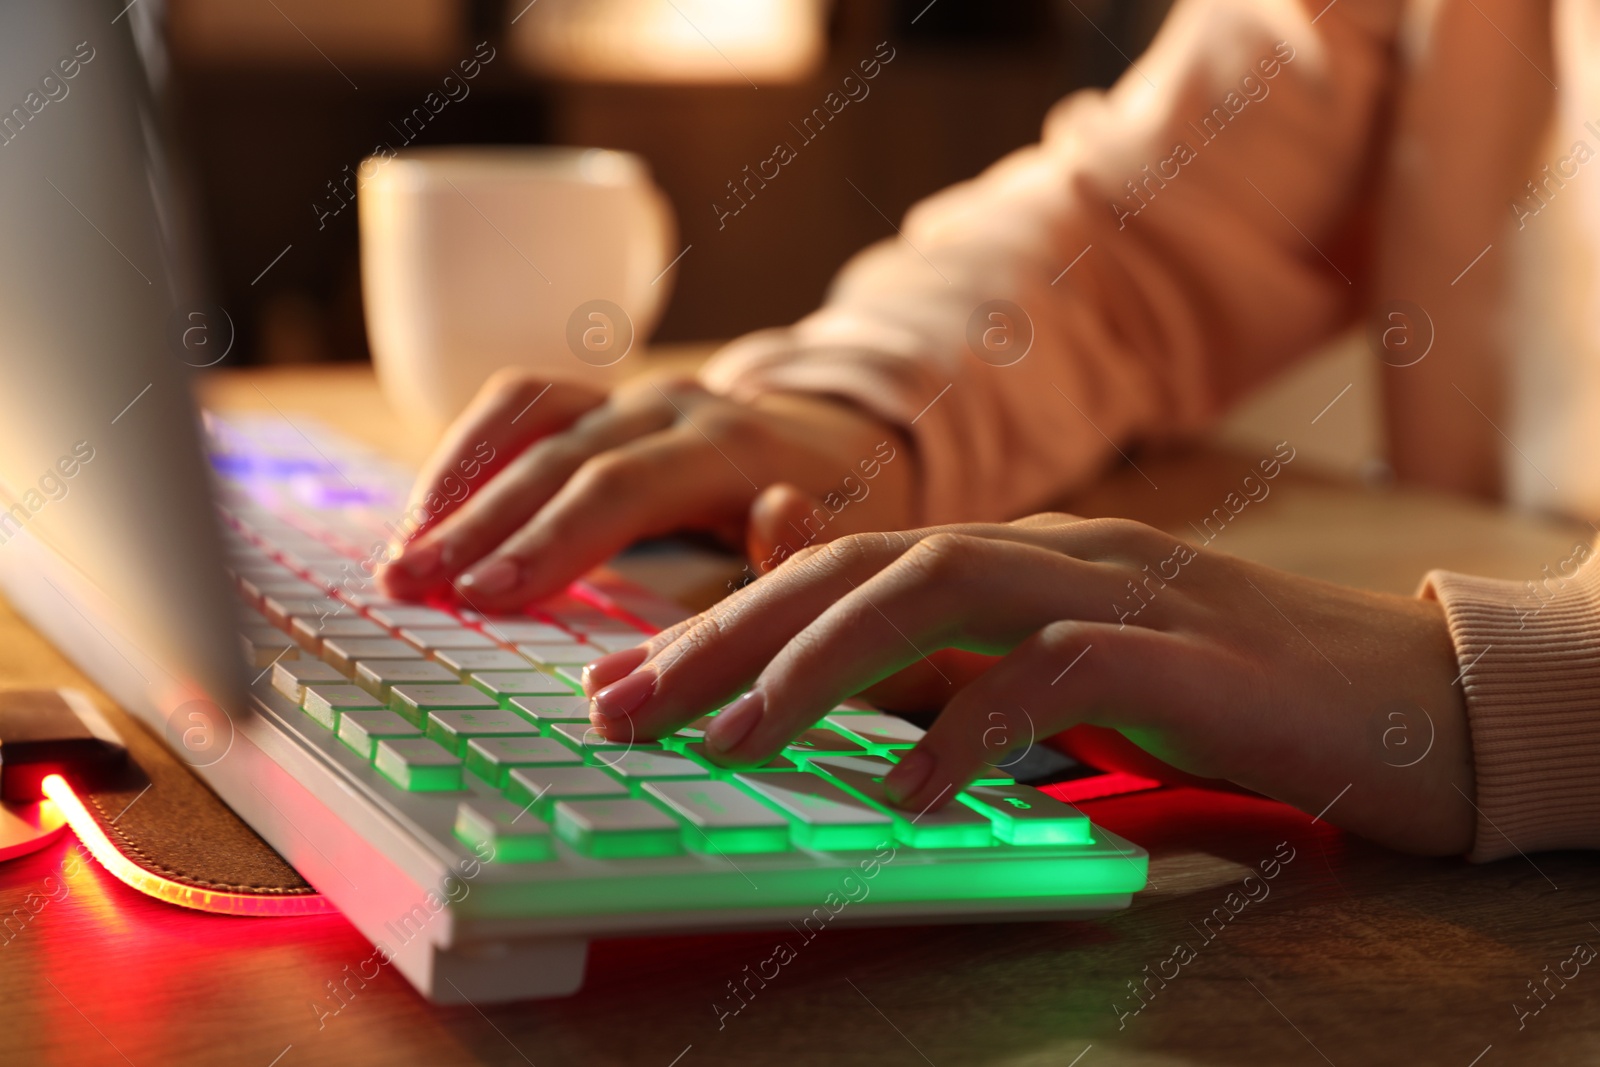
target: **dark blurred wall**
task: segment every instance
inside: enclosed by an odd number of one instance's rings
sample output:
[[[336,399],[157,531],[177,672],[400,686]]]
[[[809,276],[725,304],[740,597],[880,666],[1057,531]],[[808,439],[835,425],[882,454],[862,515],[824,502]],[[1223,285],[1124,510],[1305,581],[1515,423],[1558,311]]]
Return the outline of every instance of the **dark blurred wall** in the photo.
[[[1074,87],[1109,83],[1144,44],[1165,5],[1164,0],[1013,0],[1001,5],[969,0],[838,0],[830,31],[830,58],[824,70],[802,85],[711,87],[555,84],[520,71],[504,47],[474,81],[470,97],[443,110],[412,143],[567,143],[628,149],[644,156],[676,208],[683,245],[693,245],[676,270],[674,299],[656,335],[662,341],[725,338],[761,326],[791,321],[818,304],[830,276],[854,250],[887,235],[913,201],[979,170],[1006,152],[1035,139],[1048,106]],[[176,123],[190,162],[217,299],[237,321],[241,360],[364,359],[355,207],[334,212],[340,179],[380,140],[396,141],[390,123],[416,106],[452,66],[447,48],[436,62],[274,65],[188,57],[177,47],[172,81]],[[885,40],[895,49],[863,99],[852,103],[808,143],[791,129]],[[720,218],[712,203],[735,205],[726,184],[768,157],[779,140],[797,144],[797,156],[735,216]],[[481,0],[462,6],[458,49],[464,57],[484,38],[496,44],[508,14],[502,0]]]

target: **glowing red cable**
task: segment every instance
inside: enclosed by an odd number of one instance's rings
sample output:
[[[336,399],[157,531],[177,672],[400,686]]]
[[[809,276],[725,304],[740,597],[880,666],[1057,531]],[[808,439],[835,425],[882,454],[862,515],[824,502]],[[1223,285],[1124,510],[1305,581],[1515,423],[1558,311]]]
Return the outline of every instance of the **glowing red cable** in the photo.
[[[111,841],[65,779],[57,773],[43,779],[42,787],[46,796],[55,803],[84,846],[110,874],[133,889],[168,903],[210,913],[242,916],[279,917],[318,914],[335,910],[321,894],[278,896],[211,890],[174,881],[142,868],[124,856]]]

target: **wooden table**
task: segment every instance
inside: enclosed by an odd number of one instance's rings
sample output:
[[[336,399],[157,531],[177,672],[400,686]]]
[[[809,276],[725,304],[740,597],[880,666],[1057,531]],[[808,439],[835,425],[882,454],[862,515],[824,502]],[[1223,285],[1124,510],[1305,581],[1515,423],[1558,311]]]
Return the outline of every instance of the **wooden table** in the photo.
[[[1393,855],[1269,800],[1170,789],[1087,805],[1094,819],[1151,850],[1151,884],[1128,911],[1099,921],[827,931],[721,1030],[712,1007],[732,978],[770,953],[770,934],[598,942],[584,990],[570,999],[486,1009],[430,1007],[387,970],[320,1026],[313,1004],[343,969],[371,951],[344,919],[241,920],[195,915],[136,895],[86,861],[60,882],[67,842],[0,868],[0,922],[23,907],[28,919],[0,932],[0,1064],[312,1064],[756,1064],[1113,1065],[1592,1064],[1600,1061],[1600,975],[1586,970],[1538,1002],[1529,989],[1585,942],[1600,946],[1600,863],[1586,854],[1548,854],[1482,866]],[[1373,587],[1409,591],[1430,563],[1531,579],[1544,563],[1564,559],[1581,530],[1514,517],[1450,499],[1330,483],[1291,469],[1215,546],[1289,568]],[[387,417],[363,368],[235,373],[206,383],[210,403],[343,419],[355,434],[411,460],[426,449]],[[1083,514],[1128,513],[1179,531],[1218,504],[1255,457],[1204,452],[1138,459],[1075,502]],[[64,661],[0,606],[0,685],[87,684]],[[1233,914],[1223,903],[1261,861],[1290,855],[1264,897]]]

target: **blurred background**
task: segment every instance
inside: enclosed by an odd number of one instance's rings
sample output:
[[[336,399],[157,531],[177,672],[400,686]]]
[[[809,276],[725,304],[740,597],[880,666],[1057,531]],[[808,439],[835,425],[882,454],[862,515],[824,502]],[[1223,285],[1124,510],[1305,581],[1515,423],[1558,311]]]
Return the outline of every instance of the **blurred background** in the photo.
[[[518,0],[169,0],[155,22],[170,60],[166,89],[201,220],[215,297],[235,318],[241,362],[287,363],[368,358],[361,311],[356,211],[320,216],[314,205],[337,206],[338,184],[379,141],[401,144],[395,128],[482,41],[495,51],[466,96],[423,124],[413,144],[500,143],[586,145],[630,150],[644,157],[676,209],[682,244],[695,246],[678,268],[672,302],[655,336],[662,342],[719,339],[795,319],[817,305],[832,274],[852,251],[893,232],[872,205],[897,222],[911,203],[1035,139],[1050,104],[1075,87],[1109,84],[1146,44],[1171,0]],[[894,42],[896,58],[871,85],[870,103],[840,116],[790,169],[798,174],[762,192],[770,202],[719,231],[712,204],[727,195],[726,182],[770,155],[774,144],[885,39]],[[289,243],[295,249],[256,283],[263,267]]]

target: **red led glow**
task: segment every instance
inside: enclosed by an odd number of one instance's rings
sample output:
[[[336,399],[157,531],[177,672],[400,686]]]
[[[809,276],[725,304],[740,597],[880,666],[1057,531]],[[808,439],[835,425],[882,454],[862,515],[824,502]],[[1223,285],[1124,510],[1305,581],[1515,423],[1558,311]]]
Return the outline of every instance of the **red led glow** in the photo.
[[[1163,783],[1155,780],[1123,772],[1110,772],[1092,777],[1042,786],[1041,790],[1066,803],[1073,803],[1159,788]]]
[[[110,840],[64,778],[52,773],[43,780],[42,787],[46,797],[53,801],[87,850],[111,875],[137,891],[168,903],[204,912],[241,916],[268,917],[302,916],[333,911],[333,906],[321,894],[277,896],[211,890],[174,881],[140,867],[124,856]]]

